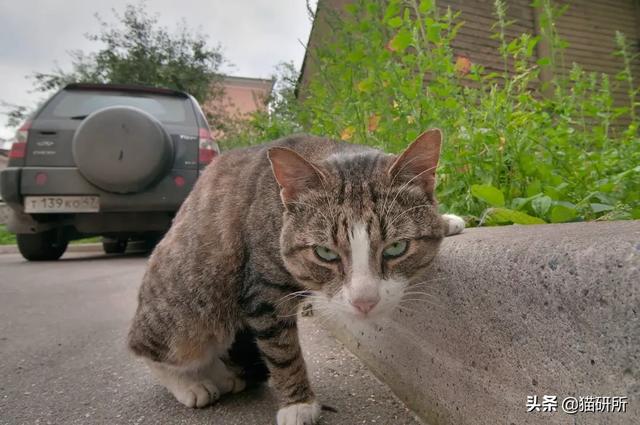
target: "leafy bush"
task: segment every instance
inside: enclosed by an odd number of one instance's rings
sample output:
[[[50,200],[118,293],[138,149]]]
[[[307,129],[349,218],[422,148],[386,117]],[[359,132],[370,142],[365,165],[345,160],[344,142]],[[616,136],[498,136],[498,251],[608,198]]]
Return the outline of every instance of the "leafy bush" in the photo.
[[[357,0],[347,6],[344,14],[336,13],[326,18],[331,30],[329,39],[318,47],[311,58],[317,70],[307,87],[299,118],[311,132],[378,147],[390,152],[399,152],[423,130],[433,127],[443,128],[446,139],[443,149],[438,190],[443,210],[459,213],[480,224],[563,222],[580,220],[640,218],[640,138],[638,134],[638,89],[634,84],[631,67],[635,59],[623,35],[618,33],[616,54],[622,57],[625,65],[613,82],[606,74],[587,73],[578,64],[566,75],[555,73],[552,81],[541,88],[550,95],[543,97],[537,89],[542,69],[555,69],[566,45],[558,36],[552,23],[561,11],[548,0],[538,0],[537,5],[543,12],[543,35],[549,40],[552,55],[535,61],[534,53],[540,37],[527,34],[511,39],[506,37],[506,6],[502,0],[495,0],[496,23],[493,30],[504,65],[503,72],[490,73],[464,56],[456,56],[451,46],[461,26],[458,13],[440,11],[433,0]],[[627,90],[629,103],[626,107],[615,106],[611,87],[621,83]]]

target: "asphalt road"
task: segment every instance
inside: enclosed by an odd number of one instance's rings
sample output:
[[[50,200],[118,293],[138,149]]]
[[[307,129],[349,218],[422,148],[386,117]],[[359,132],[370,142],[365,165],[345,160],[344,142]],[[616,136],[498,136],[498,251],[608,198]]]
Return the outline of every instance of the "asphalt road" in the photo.
[[[135,308],[137,289],[145,267],[145,258],[138,256],[109,256],[87,253],[70,253],[56,263],[27,263],[17,254],[0,255],[0,424],[183,424],[266,425],[275,423],[276,404],[268,386],[222,399],[212,407],[195,410],[180,405],[161,387],[152,381],[143,364],[128,353],[124,343],[129,321]],[[325,412],[321,425],[378,424],[420,424],[359,361],[309,318],[301,321],[304,350],[314,387],[321,402],[337,409],[337,413]]]

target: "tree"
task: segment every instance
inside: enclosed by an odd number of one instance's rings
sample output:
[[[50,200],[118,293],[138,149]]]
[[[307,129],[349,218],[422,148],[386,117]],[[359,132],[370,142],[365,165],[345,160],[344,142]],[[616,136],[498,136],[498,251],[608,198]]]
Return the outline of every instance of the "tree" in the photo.
[[[36,73],[32,75],[35,92],[49,93],[72,82],[137,84],[176,89],[186,91],[202,102],[222,94],[221,78],[218,71],[223,59],[219,47],[210,47],[205,36],[197,32],[190,31],[183,20],[177,33],[170,33],[167,28],[159,26],[157,17],[149,15],[144,8],[145,3],[127,5],[123,14],[113,10],[116,23],[108,23],[96,14],[100,29],[98,33],[85,35],[89,40],[102,44],[98,52],[88,53],[78,50],[71,51],[72,66],[70,72],[57,67],[51,73]],[[10,125],[24,118],[28,109],[23,106],[4,104],[5,108],[11,109],[7,113]]]

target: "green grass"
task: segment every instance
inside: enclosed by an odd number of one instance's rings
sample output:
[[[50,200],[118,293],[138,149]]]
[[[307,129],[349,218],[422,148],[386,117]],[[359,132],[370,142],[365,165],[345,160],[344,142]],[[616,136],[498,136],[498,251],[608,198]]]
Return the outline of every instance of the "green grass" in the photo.
[[[12,233],[7,230],[5,225],[0,225],[0,245],[16,245],[16,236]],[[102,237],[96,236],[92,237],[75,240],[70,242],[72,244],[77,244],[100,243]]]
[[[96,243],[100,243],[102,242],[102,238],[98,236],[94,236],[96,237],[92,237],[75,240],[70,242],[72,244],[83,244]]]
[[[16,244],[16,239],[14,234],[7,231],[5,225],[0,225],[0,245],[11,245]]]

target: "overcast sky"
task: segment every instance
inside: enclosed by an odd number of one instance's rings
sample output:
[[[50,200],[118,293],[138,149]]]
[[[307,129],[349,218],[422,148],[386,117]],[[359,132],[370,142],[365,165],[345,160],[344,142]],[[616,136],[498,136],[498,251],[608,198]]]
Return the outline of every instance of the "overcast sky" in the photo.
[[[150,14],[158,14],[159,23],[173,31],[181,19],[185,19],[189,27],[208,36],[211,45],[221,44],[225,58],[235,66],[222,69],[227,74],[251,77],[269,77],[278,63],[284,61],[293,61],[299,69],[304,55],[303,43],[307,41],[311,25],[307,12],[305,0],[147,0],[146,5]],[[56,64],[68,71],[70,63],[67,51],[79,49],[87,52],[96,49],[96,44],[83,38],[83,33],[96,33],[97,25],[94,15],[97,11],[106,21],[113,21],[112,7],[121,12],[127,3],[138,3],[131,0],[111,0],[103,2],[83,0],[0,0],[0,100],[18,105],[32,105],[42,98],[42,94],[30,93],[33,84],[26,77],[35,71],[44,72],[50,71]],[[6,127],[6,117],[0,114],[0,137],[7,138],[13,136],[13,130]],[[317,0],[311,0],[314,7]]]

